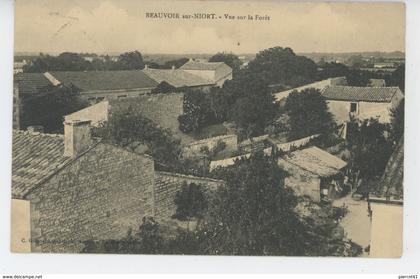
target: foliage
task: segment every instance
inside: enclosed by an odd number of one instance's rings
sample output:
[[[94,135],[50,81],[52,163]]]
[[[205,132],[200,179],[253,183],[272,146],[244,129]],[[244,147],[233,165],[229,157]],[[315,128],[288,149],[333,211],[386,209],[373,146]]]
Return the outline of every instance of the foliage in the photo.
[[[174,217],[180,220],[188,220],[195,217],[199,218],[203,216],[204,213],[207,208],[207,200],[205,194],[203,185],[193,183],[187,184],[185,182],[180,191],[177,192],[175,198],[174,202],[177,207]]]
[[[118,58],[116,65],[119,70],[139,70],[144,68],[144,64],[142,54],[138,51],[134,51],[130,52],[122,53]]]
[[[234,74],[236,74],[240,69],[240,67],[242,63],[240,59],[234,54],[232,53],[220,52],[216,54],[209,58],[209,62],[223,62],[232,68]]]
[[[319,90],[312,88],[306,89],[299,92],[295,91],[290,94],[286,99],[285,108],[289,118],[289,125],[291,130],[289,133],[289,139],[292,140],[315,134],[321,134],[327,137],[332,134],[335,128],[335,124],[332,116],[328,109],[327,105]]]
[[[399,139],[403,136],[404,132],[404,125],[405,105],[405,101],[403,98],[396,107],[391,109],[390,114],[391,112],[391,131],[390,129],[391,134],[390,137],[393,142],[398,143]]]
[[[227,169],[220,177],[226,179],[226,186],[219,188],[212,201],[201,233],[206,236],[204,240],[207,254],[238,255],[276,255],[299,254],[300,250],[299,237],[304,229],[300,227],[298,218],[292,209],[296,205],[296,201],[290,189],[286,189],[283,185],[283,180],[285,173],[280,170],[275,162],[261,153],[257,153],[249,159],[244,159],[236,163],[234,168]]]
[[[130,107],[126,110],[122,110],[113,112],[107,122],[101,127],[94,129],[94,133],[104,140],[123,147],[135,149],[136,146],[140,144],[144,144],[149,148],[148,152],[158,163],[169,166],[176,166],[178,163],[178,158],[180,154],[180,145],[179,140],[174,139],[170,131],[159,127],[152,121],[142,116],[142,113]]]
[[[63,124],[64,116],[84,108],[88,106],[88,103],[82,99],[81,99],[78,88],[62,86],[59,87],[49,86],[44,88],[43,93],[32,97],[22,97],[22,109],[21,120],[22,128],[34,125],[42,125],[45,133],[63,133]]]
[[[273,121],[276,111],[276,106],[274,103],[274,98],[269,90],[267,80],[263,74],[246,73],[238,76],[234,79],[229,81],[226,81],[222,89],[222,95],[220,96],[220,100],[217,100],[213,103],[220,104],[223,109],[219,109],[227,112],[227,119],[235,122],[238,128],[244,130],[246,134],[246,137],[256,136],[264,133],[264,128]]]
[[[357,69],[352,69],[350,70],[349,70],[346,76],[346,79],[349,86],[361,86],[363,87],[369,85],[370,81],[370,78],[373,78],[372,74],[366,71],[362,71]]]
[[[186,90],[184,95],[184,99],[183,106],[184,114],[179,116],[178,120],[180,124],[179,129],[185,133],[189,133],[197,130],[209,125],[217,123],[217,121],[211,105],[211,98],[212,98],[208,92],[196,90]]]
[[[248,70],[252,73],[258,73],[266,76],[270,84],[279,83],[295,87],[304,84],[314,81],[317,77],[317,65],[310,59],[303,56],[297,56],[291,48],[274,47],[272,48],[266,49],[257,53],[256,58],[249,63]]]
[[[399,66],[398,65],[397,69],[388,76],[386,78],[386,82],[388,86],[398,86],[403,92],[405,89],[405,64],[403,64]]]
[[[322,69],[319,74],[319,78],[321,79],[325,79],[335,77],[340,77],[345,76],[347,75],[349,70],[347,66],[343,64],[339,63],[332,62],[330,63],[326,63],[322,65]]]
[[[392,151],[392,144],[385,136],[387,129],[386,125],[380,123],[375,119],[369,119],[360,123],[354,120],[348,123],[348,134],[347,139],[350,152],[350,166],[353,170],[360,171],[360,177],[368,179],[372,179],[382,174],[384,170]]]

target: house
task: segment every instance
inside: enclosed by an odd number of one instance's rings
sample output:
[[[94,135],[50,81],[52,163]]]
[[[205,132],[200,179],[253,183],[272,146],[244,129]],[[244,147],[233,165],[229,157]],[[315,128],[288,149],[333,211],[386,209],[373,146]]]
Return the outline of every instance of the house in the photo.
[[[159,84],[165,82],[169,84],[178,89],[188,88],[195,89],[204,90],[208,90],[216,85],[214,81],[205,77],[198,75],[179,69],[152,69],[146,66],[146,68],[142,70],[142,72]]]
[[[326,101],[330,112],[332,113],[337,123],[342,124],[348,122],[353,117],[360,120],[374,118],[383,123],[390,123],[390,110],[398,105],[400,101],[405,97],[398,87],[366,87],[344,86],[328,86],[323,89],[322,94]]]
[[[371,230],[370,257],[376,257],[386,258],[395,257],[401,257],[402,253],[403,241],[403,183],[404,161],[404,139],[401,138],[396,148],[392,154],[388,162],[383,175],[376,188],[369,194],[368,201],[370,210],[371,222]]]
[[[302,196],[306,196],[317,202],[324,200],[334,199],[339,192],[341,192],[344,184],[344,170],[347,165],[344,161],[317,147],[314,146],[289,153],[283,156],[278,159],[278,165],[290,174],[285,179],[285,185],[294,190],[297,195]]]
[[[90,136],[90,121],[65,121],[64,135],[55,135],[16,130],[13,131],[12,190],[12,252],[80,252],[84,241],[91,240],[119,239],[125,236],[130,228],[137,228],[145,215],[163,219],[170,217],[175,211],[174,197],[184,183],[200,183],[210,190],[220,186],[224,181],[155,171],[153,158],[142,154],[137,154],[103,142]]]
[[[278,92],[273,94],[277,102],[284,102],[285,100],[290,94],[291,93],[295,91],[300,91],[311,88],[322,90],[326,87],[328,86],[343,85],[347,85],[347,81],[345,77],[336,77],[334,78],[329,78],[325,80],[318,81],[298,87],[283,91]]]
[[[232,68],[227,65],[223,62],[208,62],[198,61],[191,59],[179,68],[180,69],[192,74],[196,75],[209,80],[213,81],[217,86],[221,87],[226,80],[231,80],[233,77],[233,72]]]

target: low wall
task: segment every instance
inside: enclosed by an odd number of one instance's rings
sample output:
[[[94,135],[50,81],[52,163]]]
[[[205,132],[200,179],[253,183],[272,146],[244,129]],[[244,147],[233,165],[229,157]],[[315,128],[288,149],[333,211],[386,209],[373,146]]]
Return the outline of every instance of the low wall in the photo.
[[[193,142],[189,144],[183,148],[183,156],[188,157],[193,157],[202,155],[201,148],[207,147],[211,152],[217,146],[218,142],[225,142],[226,146],[223,152],[233,152],[238,150],[237,136],[233,134],[231,135],[224,135],[205,139]]]
[[[174,202],[175,197],[177,192],[181,189],[184,183],[194,183],[203,185],[209,190],[214,190],[225,183],[223,182],[225,181],[213,179],[180,174],[156,171],[155,174],[155,188],[154,192],[155,208],[155,216],[158,218],[164,218],[171,217],[176,211],[176,206]]]
[[[310,142],[310,140],[315,138],[319,136],[319,134],[317,134],[300,139],[289,142],[277,144],[276,148],[284,152],[288,152],[292,150],[294,148],[299,148],[304,146]],[[210,164],[210,171],[212,171],[217,168],[220,167],[227,167],[233,165],[234,165],[235,161],[242,158],[249,158],[251,155],[251,153],[246,153],[246,154],[233,157],[220,160],[211,161]],[[272,153],[272,147],[268,147],[268,148],[263,149],[264,154],[267,155],[271,155]]]

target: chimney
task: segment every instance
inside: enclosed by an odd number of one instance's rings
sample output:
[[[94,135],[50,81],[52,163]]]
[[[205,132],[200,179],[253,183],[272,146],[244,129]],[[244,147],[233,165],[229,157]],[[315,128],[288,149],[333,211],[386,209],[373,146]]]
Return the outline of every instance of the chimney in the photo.
[[[175,70],[175,66],[173,64],[172,66],[172,70]]]
[[[71,120],[64,122],[64,156],[75,157],[79,155],[90,147],[92,143],[90,127],[91,120]]]
[[[148,69],[148,64],[145,64],[144,69]]]

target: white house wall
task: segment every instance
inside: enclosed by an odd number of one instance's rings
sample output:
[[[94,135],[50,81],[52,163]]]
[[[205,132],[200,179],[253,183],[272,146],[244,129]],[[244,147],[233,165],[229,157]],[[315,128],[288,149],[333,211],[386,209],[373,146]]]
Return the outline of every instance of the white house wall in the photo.
[[[350,120],[350,109],[351,103],[357,103],[357,111],[353,114],[356,118],[361,120],[373,118],[377,118],[381,123],[390,123],[390,110],[393,104],[389,103],[360,102],[341,101],[333,100],[327,100],[327,103],[329,110],[333,115],[336,122],[340,124],[346,122]]]

